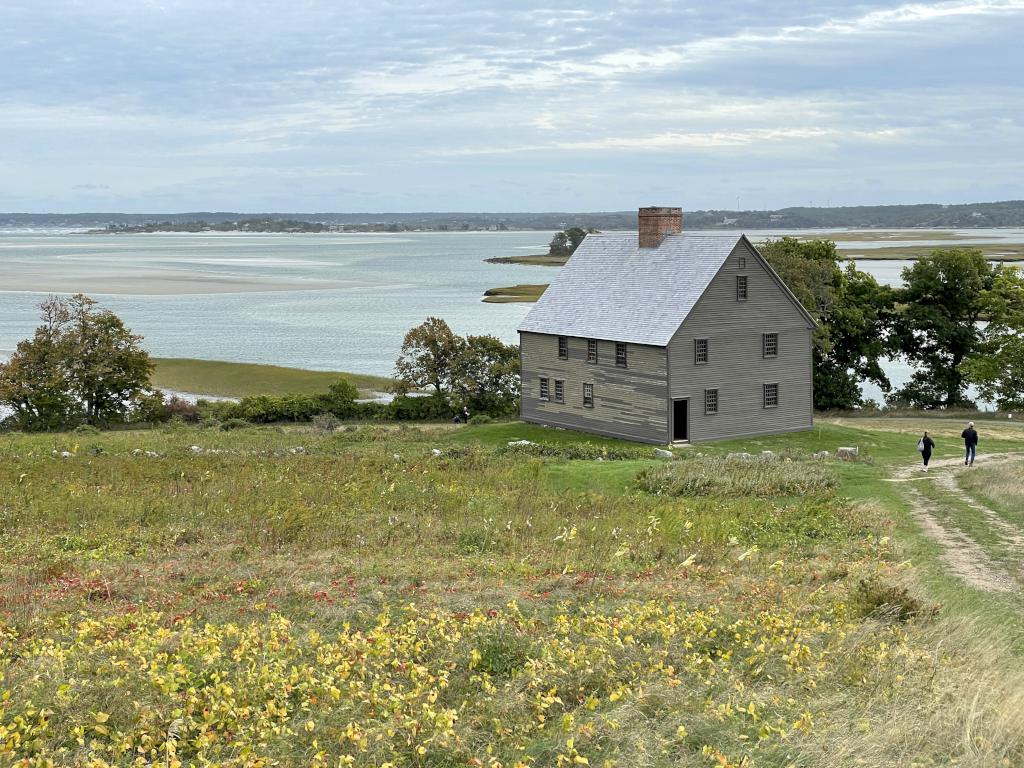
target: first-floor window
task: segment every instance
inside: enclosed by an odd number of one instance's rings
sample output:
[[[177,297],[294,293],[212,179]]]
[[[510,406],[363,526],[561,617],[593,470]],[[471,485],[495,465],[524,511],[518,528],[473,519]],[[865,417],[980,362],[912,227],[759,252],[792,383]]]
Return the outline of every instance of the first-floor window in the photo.
[[[568,359],[568,341],[567,337],[563,336],[558,336],[558,357],[561,359]]]
[[[555,380],[554,385],[554,398],[555,402],[562,403],[564,402],[564,380]]]
[[[616,366],[625,368],[627,365],[627,347],[626,343],[617,342],[615,346],[615,358]]]
[[[708,389],[704,391],[705,401],[705,414],[718,414],[718,389]]]
[[[593,407],[593,384],[589,383],[583,383],[583,405],[586,407]]]
[[[549,400],[549,378],[543,377],[539,379],[540,384],[539,395],[540,399],[545,400]]]
[[[777,383],[763,384],[763,408],[774,408],[778,406],[779,396]]]

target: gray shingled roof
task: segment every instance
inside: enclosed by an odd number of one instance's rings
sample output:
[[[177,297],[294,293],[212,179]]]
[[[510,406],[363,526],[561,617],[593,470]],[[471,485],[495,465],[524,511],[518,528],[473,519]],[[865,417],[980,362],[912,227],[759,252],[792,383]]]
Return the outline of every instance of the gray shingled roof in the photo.
[[[518,331],[604,339],[665,347],[741,239],[738,235],[686,233],[667,235],[658,248],[639,249],[637,232],[589,234],[519,326]]]

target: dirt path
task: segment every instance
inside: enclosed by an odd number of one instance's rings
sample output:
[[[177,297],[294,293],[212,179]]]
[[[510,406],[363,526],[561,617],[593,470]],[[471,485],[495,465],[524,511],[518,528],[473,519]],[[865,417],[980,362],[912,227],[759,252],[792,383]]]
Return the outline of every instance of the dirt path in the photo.
[[[922,493],[916,486],[919,481],[932,483],[946,495],[982,514],[992,526],[1005,546],[1024,557],[1024,531],[1006,521],[995,512],[966,493],[957,482],[956,477],[963,469],[962,459],[941,459],[931,462],[928,473],[922,472],[919,464],[899,468],[893,473],[892,482],[905,484],[901,488],[910,505],[911,512],[926,535],[942,547],[940,558],[949,570],[970,585],[987,591],[1002,592],[1020,591],[1024,585],[1001,564],[992,559],[979,543],[947,521],[943,521],[936,502]],[[988,455],[984,462],[988,465],[1020,459],[1022,454]]]

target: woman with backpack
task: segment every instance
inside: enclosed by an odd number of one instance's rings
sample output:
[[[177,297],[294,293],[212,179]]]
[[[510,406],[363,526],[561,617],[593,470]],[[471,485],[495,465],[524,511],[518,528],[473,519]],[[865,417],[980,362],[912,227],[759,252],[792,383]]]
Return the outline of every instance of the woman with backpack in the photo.
[[[930,458],[935,445],[934,441],[929,436],[927,431],[925,431],[922,438],[918,441],[917,448],[922,456],[923,464],[922,471],[927,472]]]

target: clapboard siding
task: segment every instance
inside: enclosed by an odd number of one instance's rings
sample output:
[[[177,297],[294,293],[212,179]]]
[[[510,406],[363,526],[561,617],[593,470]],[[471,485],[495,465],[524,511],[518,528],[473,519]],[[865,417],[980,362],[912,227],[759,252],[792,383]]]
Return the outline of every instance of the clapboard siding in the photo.
[[[759,257],[741,241],[668,345],[668,360],[671,399],[690,398],[689,429],[691,441],[808,429],[812,427],[812,342],[807,320],[765,267]],[[762,354],[762,333],[779,333],[779,355],[766,360]],[[719,389],[719,412],[713,416],[704,414],[704,389]],[[763,408],[763,384],[778,383],[779,407]],[[694,339],[708,338],[708,364],[695,365]],[[736,275],[748,276],[748,300],[741,302],[736,300]],[[746,268],[739,268],[740,258],[746,258]]]
[[[558,336],[524,332],[520,336],[522,373],[522,395],[521,416],[524,421],[563,427],[605,435],[661,444],[668,440],[666,353],[664,348],[633,344],[628,345],[628,368],[620,368],[615,365],[615,342],[598,340],[598,363],[587,363],[587,338],[568,337],[568,360],[558,359]],[[594,407],[583,407],[583,383],[594,384]],[[554,403],[554,383],[557,378],[565,381],[565,403]],[[550,399],[546,402],[538,397],[541,377],[549,378]]]

